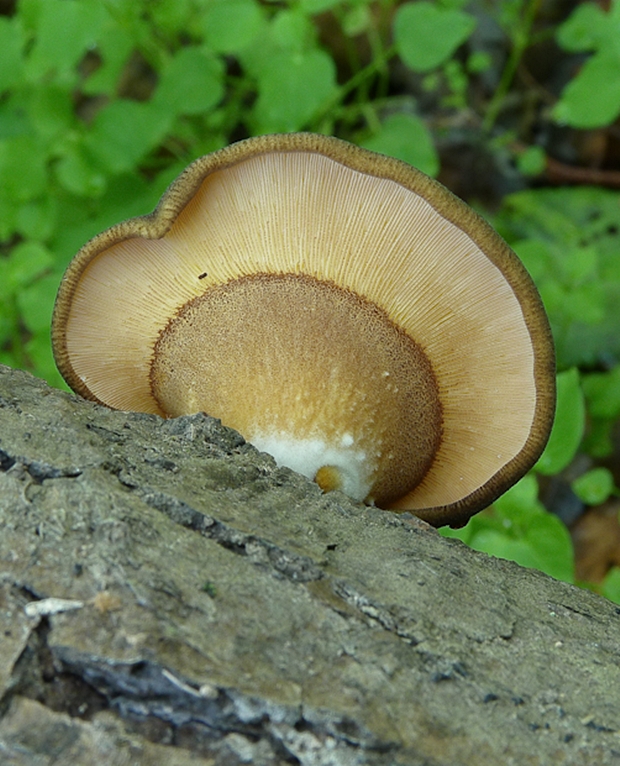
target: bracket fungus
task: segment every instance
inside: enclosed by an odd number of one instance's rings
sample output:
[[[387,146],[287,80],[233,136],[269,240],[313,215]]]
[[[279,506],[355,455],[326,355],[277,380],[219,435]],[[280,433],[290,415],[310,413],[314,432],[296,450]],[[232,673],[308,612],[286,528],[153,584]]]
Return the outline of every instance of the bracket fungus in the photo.
[[[329,137],[303,133],[253,137],[196,160],[173,182],[152,214],[119,223],[88,242],[69,265],[57,296],[52,331],[55,359],[68,384],[80,395],[118,409],[143,411],[171,417],[203,411],[222,420],[279,462],[313,478],[325,490],[339,488],[355,499],[396,511],[409,511],[435,525],[461,525],[520,478],[534,464],[548,439],[555,403],[554,353],[548,322],[535,286],[517,257],[487,223],[440,184],[406,164]]]

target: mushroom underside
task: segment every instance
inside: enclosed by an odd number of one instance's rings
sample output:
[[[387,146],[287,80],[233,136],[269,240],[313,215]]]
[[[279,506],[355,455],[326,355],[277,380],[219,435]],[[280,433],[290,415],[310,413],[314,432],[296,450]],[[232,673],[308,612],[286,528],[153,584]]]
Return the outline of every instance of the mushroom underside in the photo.
[[[441,435],[441,406],[432,368],[422,349],[375,305],[336,285],[302,275],[258,274],[212,288],[185,306],[163,331],[155,347],[151,376],[153,394],[164,412],[173,416],[202,410],[216,416],[282,463],[314,478],[321,468],[332,467],[331,477],[322,479],[325,487],[339,488],[356,499],[386,505],[407,493],[421,481],[437,452]]]
[[[154,216],[123,223],[87,243],[66,274],[55,311],[54,346],[60,369],[75,390],[110,406],[170,416],[203,410],[214,415],[284,463],[317,479],[324,488],[340,487],[357,498],[423,515],[426,508],[457,508],[466,515],[470,497],[489,500],[527,470],[544,445],[553,412],[553,353],[546,320],[535,289],[520,263],[496,234],[459,201],[413,169],[324,137],[292,135],[254,139],[201,160],[168,191]]]

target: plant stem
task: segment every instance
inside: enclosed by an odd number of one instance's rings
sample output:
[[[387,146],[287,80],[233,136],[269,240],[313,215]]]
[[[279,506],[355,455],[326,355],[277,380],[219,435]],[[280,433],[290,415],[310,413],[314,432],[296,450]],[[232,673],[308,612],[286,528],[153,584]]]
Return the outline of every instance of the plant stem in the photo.
[[[529,45],[531,28],[541,0],[528,0],[519,25],[514,33],[512,49],[502,73],[499,84],[487,108],[483,123],[483,128],[486,132],[490,132],[495,124],[513,80],[522,56]]]
[[[394,45],[383,51],[381,57],[373,60],[369,64],[358,71],[346,82],[341,85],[332,96],[326,99],[323,103],[317,110],[313,122],[317,124],[352,92],[370,78],[383,70],[387,63],[397,52],[397,47]]]

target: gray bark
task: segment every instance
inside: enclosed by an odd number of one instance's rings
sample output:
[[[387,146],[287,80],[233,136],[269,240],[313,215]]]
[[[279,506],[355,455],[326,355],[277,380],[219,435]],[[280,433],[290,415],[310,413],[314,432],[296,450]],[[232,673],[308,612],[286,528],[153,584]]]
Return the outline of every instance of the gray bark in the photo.
[[[273,462],[213,419],[200,415],[165,421],[145,414],[115,412],[52,389],[23,372],[0,367],[0,762],[4,764],[252,764],[457,766],[461,765],[620,764],[620,609],[604,599],[531,570],[472,551],[416,520],[357,505],[338,493],[324,494],[312,483]]]

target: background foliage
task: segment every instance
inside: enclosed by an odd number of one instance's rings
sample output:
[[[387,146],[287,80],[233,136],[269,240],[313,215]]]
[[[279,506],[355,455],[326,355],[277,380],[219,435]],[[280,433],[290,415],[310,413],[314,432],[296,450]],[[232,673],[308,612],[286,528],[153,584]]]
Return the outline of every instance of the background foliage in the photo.
[[[441,180],[484,211],[521,257],[537,283],[551,319],[558,352],[559,412],[550,444],[533,472],[463,530],[451,532],[475,547],[534,566],[569,581],[575,579],[573,549],[567,526],[588,506],[614,505],[620,476],[617,422],[620,418],[620,321],[619,194],[601,185],[619,187],[620,1],[572,4],[534,0],[447,0],[403,2],[392,0],[21,0],[0,5],[0,362],[29,369],[54,385],[64,386],[53,363],[49,340],[50,317],[57,286],[66,264],[87,239],[118,220],[151,211],[166,186],[193,158],[253,133],[305,130],[331,133],[409,162]],[[608,567],[599,589],[620,602],[620,568]],[[579,184],[557,188],[557,180]]]

